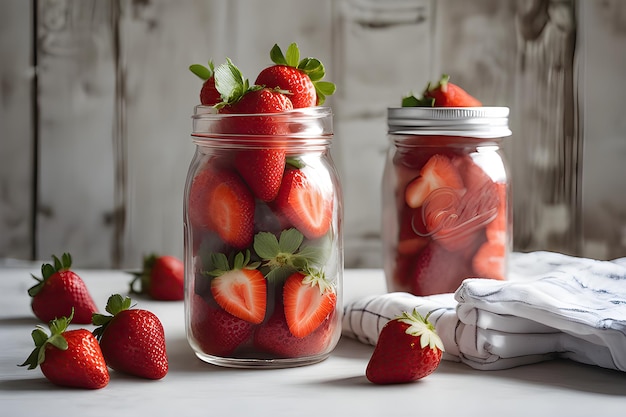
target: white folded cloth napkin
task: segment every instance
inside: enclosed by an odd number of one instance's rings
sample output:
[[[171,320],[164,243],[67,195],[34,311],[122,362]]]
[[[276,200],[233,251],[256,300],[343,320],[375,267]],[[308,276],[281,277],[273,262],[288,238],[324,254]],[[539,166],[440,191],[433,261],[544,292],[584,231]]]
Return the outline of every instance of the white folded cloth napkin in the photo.
[[[375,345],[383,325],[403,311],[412,311],[415,307],[423,315],[428,314],[444,344],[444,359],[463,362],[476,369],[491,370],[505,369],[557,358],[567,358],[578,362],[626,372],[626,258],[604,261],[570,256],[553,252],[538,251],[526,253],[515,252],[510,255],[508,281],[474,278],[465,280],[455,292],[421,297],[401,292],[370,296],[345,304],[343,320],[343,334],[368,344]]]

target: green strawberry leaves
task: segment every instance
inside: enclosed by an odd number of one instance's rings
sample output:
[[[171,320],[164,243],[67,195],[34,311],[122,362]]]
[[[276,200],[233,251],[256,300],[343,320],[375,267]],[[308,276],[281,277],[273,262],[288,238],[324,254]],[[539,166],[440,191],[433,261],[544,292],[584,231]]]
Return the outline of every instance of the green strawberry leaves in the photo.
[[[197,76],[202,80],[205,81],[212,77],[214,73],[214,64],[210,59],[208,62],[208,68],[202,65],[198,64],[194,64],[190,65],[189,70]]]
[[[17,366],[24,366],[28,365],[27,369],[32,370],[45,361],[45,348],[47,344],[52,345],[61,350],[68,350],[68,342],[62,334],[68,327],[74,315],[74,311],[73,308],[69,317],[64,316],[56,319],[49,322],[50,336],[45,332],[42,326],[38,326],[32,331],[31,336],[35,344],[35,348],[24,362]]]
[[[131,298],[127,297],[123,297],[119,294],[114,294],[109,297],[105,310],[112,315],[107,315],[96,313],[92,315],[92,322],[95,326],[99,326],[92,332],[95,337],[100,340],[107,326],[114,317],[116,315],[122,311],[130,309],[132,304]]]
[[[47,279],[57,272],[62,271],[69,270],[72,264],[72,256],[68,253],[63,253],[60,259],[56,256],[52,254],[53,264],[44,263],[41,268],[42,278],[38,278],[31,274],[31,275],[38,283],[28,289],[28,294],[32,297],[36,296],[40,292],[44,285]]]
[[[232,256],[228,257],[222,253],[210,253],[210,265],[212,265],[212,270],[207,272],[208,275],[216,277],[222,275],[231,270],[252,269],[256,269],[260,266],[260,262],[251,262],[251,255],[249,249],[244,252],[239,252]]]
[[[282,231],[278,239],[274,234],[267,232],[261,232],[254,236],[254,249],[258,256],[264,260],[263,266],[269,270],[264,274],[269,281],[279,281],[284,280],[290,275],[295,272],[301,272],[308,273],[316,269],[316,266],[322,267],[329,255],[329,244],[322,244],[319,246],[311,244],[303,245],[304,237],[296,228],[290,228]]]
[[[259,232],[254,237],[253,245],[254,253],[247,251],[228,255],[221,253],[208,253],[202,254],[202,271],[205,276],[214,277],[219,276],[233,269],[257,269],[261,271],[267,280],[277,282],[283,281],[294,272],[301,272],[307,274],[314,274],[319,273],[331,255],[332,244],[330,236],[325,236],[314,241],[305,241],[303,234],[295,228],[290,228],[282,231],[278,237],[271,232]]]

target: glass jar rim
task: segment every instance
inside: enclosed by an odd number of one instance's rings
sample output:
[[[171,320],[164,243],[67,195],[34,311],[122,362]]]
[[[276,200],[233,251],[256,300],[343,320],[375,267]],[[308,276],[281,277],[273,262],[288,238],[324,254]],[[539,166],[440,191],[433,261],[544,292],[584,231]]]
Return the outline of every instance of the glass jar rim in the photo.
[[[501,138],[510,136],[512,133],[508,125],[509,107],[488,107],[400,107],[388,108],[387,114],[388,134],[461,136],[481,138]]]
[[[269,136],[299,139],[320,139],[327,140],[333,136],[333,113],[330,107],[319,106],[295,109],[283,112],[273,113],[238,114],[232,113],[218,113],[214,107],[199,105],[194,108],[192,119],[193,128],[191,136],[209,138],[226,138],[234,140],[244,137],[248,140],[252,137],[257,137],[265,141]],[[281,127],[277,129],[271,129],[267,132],[253,132],[239,131],[237,123],[253,123],[257,120],[266,119],[266,123]],[[229,126],[228,130],[223,128]]]

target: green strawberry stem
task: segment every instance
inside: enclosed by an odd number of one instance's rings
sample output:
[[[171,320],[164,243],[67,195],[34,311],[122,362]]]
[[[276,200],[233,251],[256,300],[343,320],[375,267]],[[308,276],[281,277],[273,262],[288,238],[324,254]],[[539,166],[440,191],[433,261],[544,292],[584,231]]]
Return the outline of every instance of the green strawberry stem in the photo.
[[[151,272],[155,263],[159,256],[158,254],[153,253],[149,255],[144,257],[142,270],[139,272],[134,272],[131,274],[135,277],[131,281],[129,285],[130,286],[129,291],[132,294],[145,294],[149,293],[151,282]],[[139,287],[136,288],[138,283]]]
[[[413,93],[403,98],[401,103],[402,107],[434,107],[435,103],[435,98],[431,97],[426,97],[429,92],[438,88],[440,88],[445,91],[450,78],[449,74],[442,74],[442,75],[438,83],[433,87],[429,81],[426,87],[420,97],[416,97]]]
[[[107,315],[96,313],[92,315],[92,322],[95,326],[99,326],[92,332],[97,339],[100,340],[106,328],[115,315],[116,315],[122,311],[130,309],[132,304],[131,298],[127,297],[123,297],[119,294],[114,294],[109,297],[105,310],[112,315]]]
[[[285,55],[276,43],[270,51],[270,58],[275,64],[288,66],[296,68],[302,71],[309,76],[315,88],[318,99],[318,105],[322,105],[325,101],[326,97],[333,94],[336,90],[336,84],[326,81],[321,81],[325,74],[325,67],[318,59],[308,57],[300,60],[300,52],[296,43],[290,43]]]
[[[301,272],[305,274],[309,274],[313,271],[317,272],[326,261],[328,255],[326,250],[327,246],[325,241],[320,247],[312,245],[303,245],[304,240],[304,236],[301,232],[294,228],[290,228],[282,231],[278,239],[273,233],[265,232],[260,232],[255,235],[253,245],[256,254],[264,261],[263,266],[268,271],[264,274],[269,281],[283,281],[290,275],[295,272]]]
[[[36,326],[36,329],[32,331],[31,335],[35,345],[34,349],[26,360],[18,366],[24,366],[28,365],[29,370],[34,369],[39,365],[45,361],[45,347],[49,344],[61,350],[68,350],[68,342],[62,334],[68,327],[74,315],[74,311],[73,307],[69,317],[64,316],[56,319],[49,322],[50,335],[46,334],[42,326]]]
[[[63,253],[61,259],[54,255],[52,255],[53,263],[54,265],[46,263],[42,265],[41,270],[42,274],[42,278],[40,279],[31,274],[34,279],[37,280],[37,284],[28,289],[28,294],[32,297],[36,296],[40,292],[44,285],[47,279],[54,274],[61,271],[65,271],[70,269],[72,264],[72,259],[70,253]]]

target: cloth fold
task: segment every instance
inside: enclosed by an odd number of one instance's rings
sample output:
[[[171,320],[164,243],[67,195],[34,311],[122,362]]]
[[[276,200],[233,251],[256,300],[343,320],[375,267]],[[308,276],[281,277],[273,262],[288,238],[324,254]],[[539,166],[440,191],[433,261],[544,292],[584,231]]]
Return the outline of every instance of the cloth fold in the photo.
[[[626,372],[626,257],[608,262],[565,255],[552,252],[538,251],[527,253],[514,252],[509,259],[509,279],[505,281],[472,278],[465,280],[455,293],[420,297],[400,292],[369,296],[347,304],[344,309],[343,334],[368,344],[375,345],[380,331],[386,322],[404,311],[418,310],[423,315],[431,313],[430,319],[444,343],[445,349],[444,359],[464,362],[473,368],[489,370],[504,369],[557,358],[567,358],[578,362]]]

